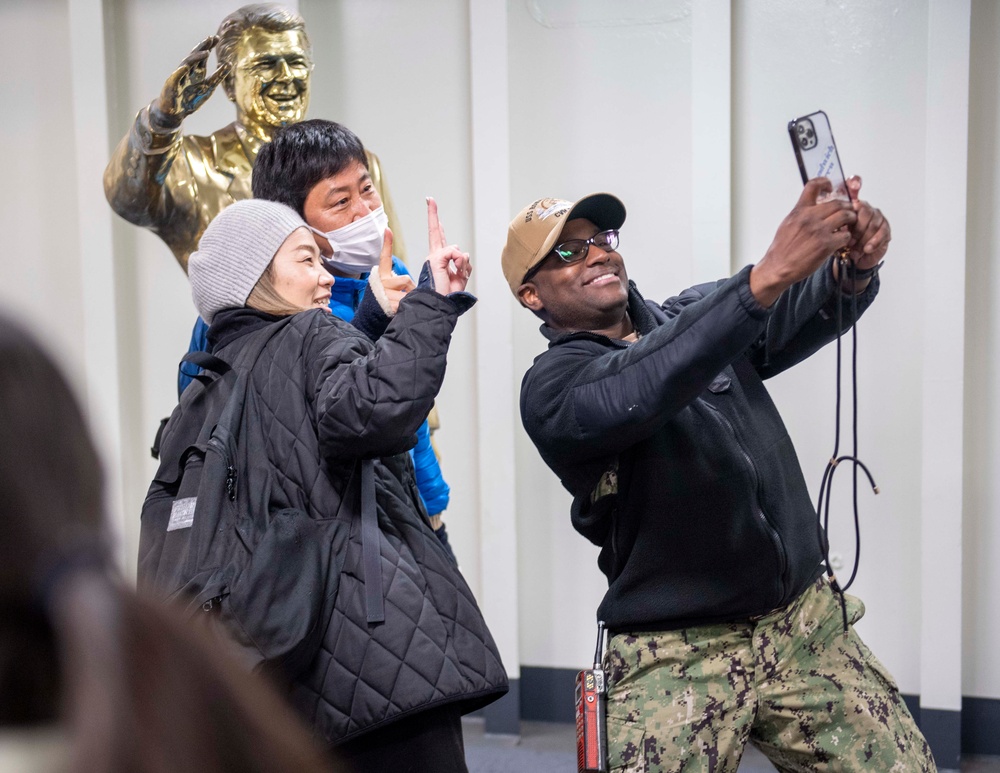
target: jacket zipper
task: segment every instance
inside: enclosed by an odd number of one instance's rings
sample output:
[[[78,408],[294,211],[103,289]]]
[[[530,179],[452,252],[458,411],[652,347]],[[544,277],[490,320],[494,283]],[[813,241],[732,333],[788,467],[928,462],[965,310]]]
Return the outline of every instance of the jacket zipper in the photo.
[[[612,558],[613,562],[612,571],[612,575],[616,580],[619,575],[620,566],[619,557],[619,552],[617,543],[618,537],[617,530],[617,507],[614,507],[610,515],[611,521],[611,536]]]
[[[779,565],[778,590],[779,594],[777,606],[783,602],[785,595],[785,585],[784,580],[787,567],[787,560],[780,536],[767,517],[760,503],[760,476],[754,461],[744,447],[733,425],[720,409],[705,401],[704,404],[714,412],[731,434],[736,445],[752,473],[755,485],[755,494],[754,509],[755,515],[764,527],[766,532],[770,537],[775,548]]]

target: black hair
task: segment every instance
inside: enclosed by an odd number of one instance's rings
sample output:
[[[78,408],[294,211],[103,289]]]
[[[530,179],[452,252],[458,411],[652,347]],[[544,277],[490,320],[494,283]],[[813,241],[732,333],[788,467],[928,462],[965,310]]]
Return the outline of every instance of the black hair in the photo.
[[[367,154],[361,141],[353,132],[341,124],[321,119],[311,119],[287,126],[276,132],[271,142],[264,144],[258,153],[252,172],[252,191],[254,197],[286,204],[304,217],[304,203],[309,193],[318,183],[343,171],[353,160],[368,168]]]

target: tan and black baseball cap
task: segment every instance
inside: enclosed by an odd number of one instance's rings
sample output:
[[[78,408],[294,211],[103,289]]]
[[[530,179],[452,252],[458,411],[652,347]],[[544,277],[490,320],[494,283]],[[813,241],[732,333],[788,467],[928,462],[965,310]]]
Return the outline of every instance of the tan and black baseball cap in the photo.
[[[526,274],[547,256],[556,245],[566,223],[573,219],[588,219],[602,230],[619,229],[626,219],[626,211],[622,202],[616,197],[607,193],[595,193],[584,197],[575,202],[552,198],[545,198],[534,201],[516,215],[509,225],[507,240],[501,256],[502,271],[512,291],[516,296]]]

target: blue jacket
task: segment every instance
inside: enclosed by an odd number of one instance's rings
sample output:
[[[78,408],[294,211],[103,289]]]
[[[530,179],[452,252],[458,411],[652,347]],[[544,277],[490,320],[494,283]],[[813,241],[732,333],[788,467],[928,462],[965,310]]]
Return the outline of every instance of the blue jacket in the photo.
[[[424,421],[417,432],[417,445],[409,451],[414,464],[417,487],[429,516],[437,515],[448,507],[450,496],[450,488],[444,479],[431,442],[428,422]],[[352,321],[368,284],[368,275],[364,274],[360,279],[337,277],[331,289],[330,308],[334,315],[347,322]],[[207,337],[208,325],[199,317],[194,326],[188,352],[207,351],[208,347]],[[182,363],[178,374],[178,395],[184,390],[198,372],[197,367],[188,363]],[[393,255],[393,270],[398,275],[409,275],[408,267]]]

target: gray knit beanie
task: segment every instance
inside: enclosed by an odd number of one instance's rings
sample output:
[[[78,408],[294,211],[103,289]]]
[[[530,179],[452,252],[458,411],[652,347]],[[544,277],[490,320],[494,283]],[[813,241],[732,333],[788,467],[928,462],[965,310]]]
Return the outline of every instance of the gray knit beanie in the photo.
[[[223,309],[244,307],[249,295],[282,244],[293,231],[307,224],[294,210],[283,204],[259,199],[238,201],[225,209],[211,221],[200,240],[198,250],[189,256],[188,272],[194,303],[201,317],[210,324],[217,313]]]

